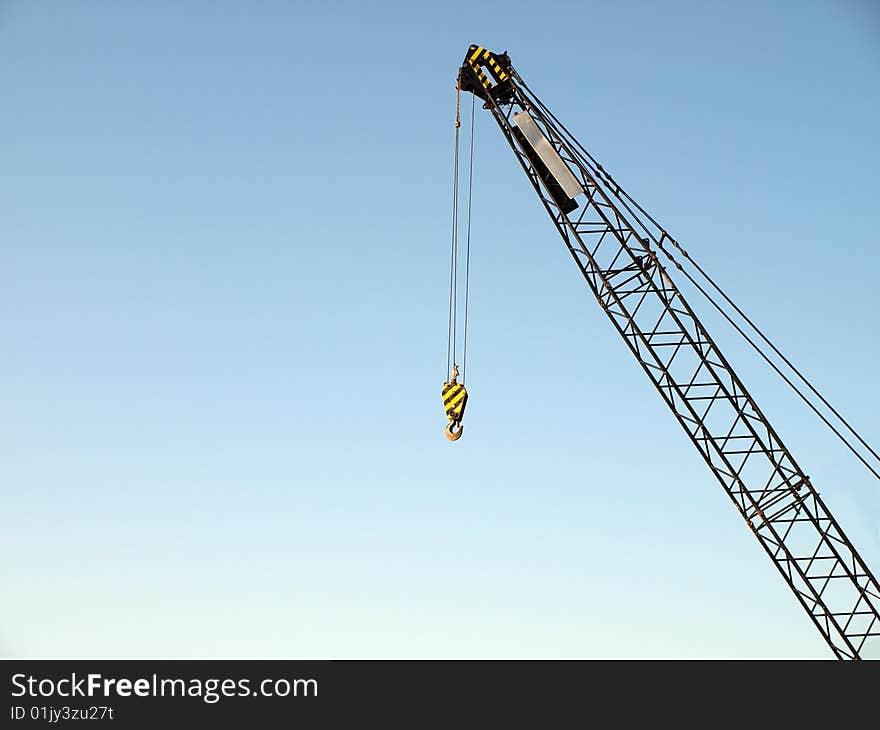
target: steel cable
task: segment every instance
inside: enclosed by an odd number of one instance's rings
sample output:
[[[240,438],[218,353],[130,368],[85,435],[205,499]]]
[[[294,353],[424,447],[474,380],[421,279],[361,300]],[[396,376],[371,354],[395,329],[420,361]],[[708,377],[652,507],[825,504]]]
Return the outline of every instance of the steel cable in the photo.
[[[473,179],[475,112],[475,98],[472,94],[472,102],[470,132],[470,152],[468,183],[467,215],[465,287],[463,333],[463,350],[462,383],[465,383],[467,360],[468,312],[471,230],[472,193],[473,185]]]
[[[456,327],[457,283],[456,279],[457,259],[458,213],[459,167],[460,109],[460,86],[456,84],[456,107],[454,153],[452,219],[452,226],[450,266],[447,354],[447,383],[451,378],[451,374],[456,348]]]

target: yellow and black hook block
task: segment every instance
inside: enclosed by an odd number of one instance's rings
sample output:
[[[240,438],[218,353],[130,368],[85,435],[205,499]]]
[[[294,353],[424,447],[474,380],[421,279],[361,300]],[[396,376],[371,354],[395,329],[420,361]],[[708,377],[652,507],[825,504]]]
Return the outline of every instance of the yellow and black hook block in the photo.
[[[449,422],[445,431],[447,439],[454,441],[461,437],[463,429],[461,422],[467,401],[468,395],[464,385],[457,382],[458,374],[458,369],[455,365],[452,379],[443,385],[442,394],[445,412]]]

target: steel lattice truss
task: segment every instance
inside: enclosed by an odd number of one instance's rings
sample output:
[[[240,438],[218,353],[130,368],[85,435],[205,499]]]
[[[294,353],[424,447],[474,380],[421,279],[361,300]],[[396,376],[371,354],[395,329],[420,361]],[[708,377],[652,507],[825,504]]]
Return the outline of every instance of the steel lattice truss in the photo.
[[[490,110],[599,303],[711,469],[746,522],[838,658],[858,659],[871,644],[880,645],[880,586],[810,482],[730,366],[668,274],[658,257],[673,240],[639,210],[588,152],[562,126],[514,73],[501,95],[487,94],[485,107]],[[586,202],[567,215],[541,183],[540,174],[515,139],[513,113],[526,110],[583,186]]]

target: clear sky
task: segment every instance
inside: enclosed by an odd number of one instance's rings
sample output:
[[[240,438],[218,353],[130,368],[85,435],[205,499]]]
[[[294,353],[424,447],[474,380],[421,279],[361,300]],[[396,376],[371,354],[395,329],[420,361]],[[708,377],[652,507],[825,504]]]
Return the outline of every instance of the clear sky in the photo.
[[[448,444],[439,392],[444,376],[455,73],[470,42],[509,52],[517,71],[615,177],[667,227],[874,443],[880,442],[878,369],[880,136],[880,6],[871,0],[763,2],[177,2],[0,0],[0,515],[0,654],[7,656],[496,657],[828,657],[828,649],[597,306],[486,111],[477,118],[467,410],[463,440]],[[880,571],[880,489],[713,317],[707,323],[873,570]],[[524,416],[521,392],[537,392]]]

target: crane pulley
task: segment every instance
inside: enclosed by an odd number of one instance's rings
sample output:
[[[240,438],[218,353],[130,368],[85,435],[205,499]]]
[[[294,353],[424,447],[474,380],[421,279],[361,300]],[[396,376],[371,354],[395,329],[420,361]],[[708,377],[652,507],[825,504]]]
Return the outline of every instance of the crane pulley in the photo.
[[[822,498],[716,344],[666,269],[667,261],[709,300],[876,477],[880,477],[880,454],[872,448],[731,300],[666,230],[637,203],[535,95],[512,66],[509,57],[472,44],[459,71],[457,88],[483,100],[594,296],[794,595],[837,658],[857,659],[880,646],[880,584],[827,507]],[[468,393],[457,382],[454,340],[457,248],[458,122],[456,136],[452,269],[450,289],[450,335],[444,403],[460,403],[461,409],[446,412],[456,439]],[[722,308],[725,301],[757,335],[842,425],[838,430],[818,408]],[[684,268],[690,265],[722,299],[721,303]]]

